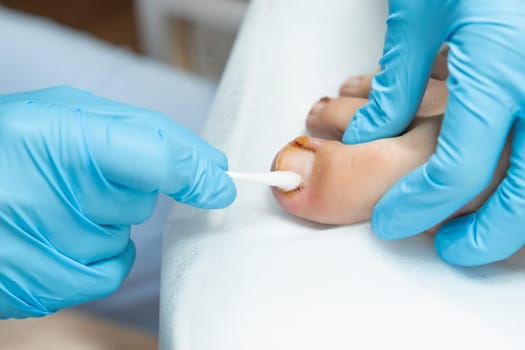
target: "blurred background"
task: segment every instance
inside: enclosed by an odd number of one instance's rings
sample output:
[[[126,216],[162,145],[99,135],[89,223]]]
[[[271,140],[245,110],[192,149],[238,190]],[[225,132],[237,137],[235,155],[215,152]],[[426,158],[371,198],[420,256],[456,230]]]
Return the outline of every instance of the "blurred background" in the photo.
[[[0,0],[1,5],[27,13],[49,18],[61,24],[87,33],[118,46],[125,47],[137,53],[145,54],[188,71],[213,80],[219,79],[247,7],[249,0],[71,0]]]
[[[0,0],[0,63],[9,67],[2,67],[3,77],[0,86],[4,92],[21,90],[65,82],[108,97],[153,108],[172,116],[177,114],[196,119],[206,113],[234,42],[249,0],[4,0]],[[160,275],[160,249],[162,234],[136,236],[137,260],[128,280],[117,294],[91,307],[95,312],[86,312],[82,309],[65,310],[51,316],[38,319],[0,321],[0,350],[57,349],[157,349],[158,286]],[[135,300],[137,308],[123,300]],[[196,121],[191,130],[198,131],[198,125]],[[193,95],[200,95],[202,100],[192,99]],[[151,239],[150,243],[140,242],[140,239]],[[178,95],[181,102],[171,97]]]
[[[137,26],[135,19],[134,7],[133,0],[113,0],[109,1],[101,0],[51,0],[47,1],[27,0],[2,0],[0,3],[9,8],[40,16],[44,16],[69,27],[88,32],[99,38],[120,46],[125,46],[137,52],[140,52]]]

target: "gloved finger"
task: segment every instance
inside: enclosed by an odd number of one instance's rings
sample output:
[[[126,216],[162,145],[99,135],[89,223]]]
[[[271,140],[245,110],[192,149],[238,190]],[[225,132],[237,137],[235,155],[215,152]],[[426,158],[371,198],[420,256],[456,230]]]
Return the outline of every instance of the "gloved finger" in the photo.
[[[0,103],[4,103],[25,101],[28,104],[34,105],[33,108],[48,108],[49,106],[60,107],[69,112],[74,111],[86,114],[90,114],[103,115],[118,120],[126,121],[144,127],[152,127],[152,125],[176,137],[182,142],[186,142],[199,151],[204,154],[211,160],[224,167],[227,161],[222,153],[209,145],[206,141],[171,120],[166,116],[161,113],[96,96],[87,91],[67,86],[59,86],[30,92],[0,95]]]
[[[226,156],[219,150],[208,143],[208,142],[182,126],[174,122],[167,117],[159,113],[144,109],[139,109],[137,110],[131,110],[127,112],[121,110],[121,113],[126,113],[126,121],[139,127],[150,128],[156,128],[166,134],[175,139],[180,143],[183,143],[195,149],[201,156],[205,157],[210,161],[215,163],[224,170],[227,170],[228,164]]]
[[[89,220],[100,225],[134,225],[139,224],[148,219],[156,206],[158,195],[158,191],[146,192],[138,191],[121,185],[112,183],[101,174],[96,164],[91,164],[90,169],[83,169],[84,174],[78,176],[80,185],[75,190],[75,194],[78,202],[73,210],[78,209]],[[88,171],[91,176],[84,176]]]
[[[457,265],[472,266],[490,263],[505,259],[520,249],[525,242],[525,235],[523,219],[525,215],[525,123],[524,119],[518,119],[515,124],[510,166],[506,177],[492,196],[476,213],[456,219],[448,223],[441,228],[435,238],[435,244],[437,252],[446,262]]]
[[[186,138],[181,139],[153,123],[148,127],[144,127],[107,117],[94,115],[85,115],[85,122],[86,137],[94,160],[104,177],[112,183],[127,187],[142,192],[162,192],[183,203],[203,208],[221,208],[227,206],[234,200],[236,193],[235,187],[230,177],[226,175],[225,171],[227,167],[226,160],[221,165],[208,158],[206,152],[202,152],[195,148],[193,143],[188,143]]]
[[[80,208],[85,217],[94,222],[100,225],[137,225],[142,223],[150,217],[155,208],[157,201],[158,193],[141,193],[118,186],[121,189],[106,192],[105,196],[92,197],[81,203]]]
[[[232,181],[224,172],[227,168],[227,159],[222,153],[197,136],[158,113],[95,97],[84,91],[68,88],[56,88],[41,92],[32,101],[34,105],[46,106],[51,103],[61,107],[60,102],[71,96],[70,104],[77,107],[75,111],[83,116],[86,133],[92,152],[96,153],[97,164],[107,179],[116,184],[132,188],[142,192],[153,192],[162,191],[185,203],[205,208],[223,207],[234,201],[235,189]],[[63,112],[68,118],[67,108],[55,108],[55,113]]]
[[[506,104],[491,94],[491,90],[468,77],[463,76],[460,86],[455,79],[449,80],[449,100],[435,154],[431,157],[429,161],[406,176],[389,190],[376,206],[373,212],[372,219],[373,230],[379,236],[386,239],[397,239],[417,234],[434,226],[448,217],[473,198],[487,186],[491,179],[503,148],[512,123],[512,116]]]
[[[412,120],[417,110],[430,75],[433,63],[439,48],[444,39],[444,33],[436,33],[430,38],[419,26],[424,24],[407,17],[406,10],[390,15],[387,21],[387,31],[385,40],[383,56],[380,61],[381,71],[374,77],[368,103],[356,112],[342,138],[343,143],[351,144],[365,142],[380,138],[396,136],[403,132]]]
[[[69,282],[68,298],[56,298],[56,294],[54,295],[41,296],[39,300],[51,310],[58,310],[62,308],[78,305],[85,302],[105,297],[117,291],[130,272],[135,258],[135,247],[133,241],[129,240],[124,250],[117,255],[107,259],[96,261],[88,265],[81,264],[76,266],[79,276],[72,275]],[[69,272],[74,273],[75,271]]]
[[[91,220],[83,213],[73,208],[58,208],[54,210],[60,213],[60,215],[49,217],[61,217],[61,225],[64,229],[56,229],[56,222],[45,218],[34,218],[39,220],[40,224],[38,228],[34,228],[23,233],[38,237],[45,237],[46,241],[52,242],[54,248],[76,261],[83,264],[87,264],[96,261],[109,258],[118,254],[125,248],[129,241],[130,237],[130,225],[114,225],[100,224]],[[46,214],[54,214],[54,211],[50,209]]]
[[[3,301],[0,305],[0,319],[8,317],[20,318],[44,316],[66,307],[76,305],[106,296],[117,289],[129,273],[135,257],[135,248],[132,242],[128,240],[125,248],[115,255],[107,259],[100,260],[90,265],[83,264],[58,251],[52,246],[46,246],[42,243],[27,245],[27,239],[24,235],[8,236],[9,251],[23,256],[23,264],[12,263],[9,268],[3,270],[4,280],[11,281],[11,284],[0,284],[0,296]],[[19,261],[14,258],[13,262]]]
[[[37,90],[34,90],[29,92],[25,91],[21,92],[0,95],[0,103],[18,102],[23,101],[30,104],[36,102],[42,104],[60,105],[66,107],[79,107],[83,105],[85,101],[96,97],[87,91],[68,86],[56,86]],[[63,98],[67,96],[69,98]]]
[[[143,108],[129,105],[92,95],[89,92],[77,92],[82,98],[75,102],[78,104],[77,109],[80,109],[83,113],[103,116],[135,125],[146,128],[156,128],[178,140],[178,142],[189,145],[211,161],[226,169],[227,165],[227,160],[223,153],[213,147],[207,142],[189,130],[176,123],[166,116],[161,113]]]

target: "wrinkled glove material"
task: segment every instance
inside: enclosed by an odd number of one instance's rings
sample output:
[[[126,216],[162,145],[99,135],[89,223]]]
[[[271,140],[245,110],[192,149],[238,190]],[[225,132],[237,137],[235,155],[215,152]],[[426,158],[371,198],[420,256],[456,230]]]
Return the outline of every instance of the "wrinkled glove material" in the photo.
[[[375,207],[372,218],[373,231],[380,237],[387,239],[399,239],[420,233],[445,220],[480,193],[490,182],[506,141],[512,133],[511,160],[507,176],[497,190],[481,209],[471,215],[453,220],[443,226],[434,239],[438,253],[447,262],[460,265],[480,265],[504,259],[516,252],[525,242],[525,122],[525,9],[525,2],[518,0],[452,0],[444,1],[390,0],[384,51],[380,64],[382,69],[373,81],[369,103],[356,112],[343,137],[343,143],[358,143],[401,134],[411,122],[422,98],[437,53],[443,42],[449,45],[448,63],[449,75],[448,81],[449,99],[435,154],[426,163],[406,176],[391,188]]]
[[[106,296],[117,289],[130,271],[135,255],[134,245],[130,238],[130,225],[141,223],[152,213],[159,193],[166,193],[178,201],[194,206],[208,209],[225,207],[235,199],[235,187],[227,174],[227,159],[221,152],[160,113],[104,99],[70,87],[57,87],[43,90],[0,96],[0,318],[20,318],[46,315],[61,309]]]

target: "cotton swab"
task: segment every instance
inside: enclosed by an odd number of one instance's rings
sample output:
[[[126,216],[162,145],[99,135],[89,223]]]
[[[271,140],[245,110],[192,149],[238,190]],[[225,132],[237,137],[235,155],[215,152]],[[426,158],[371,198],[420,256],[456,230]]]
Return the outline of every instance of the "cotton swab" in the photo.
[[[280,188],[282,190],[288,192],[296,189],[300,186],[302,182],[302,178],[298,173],[291,171],[275,171],[259,173],[252,173],[232,172],[228,171],[227,174],[234,179],[239,180],[243,180],[250,181]]]

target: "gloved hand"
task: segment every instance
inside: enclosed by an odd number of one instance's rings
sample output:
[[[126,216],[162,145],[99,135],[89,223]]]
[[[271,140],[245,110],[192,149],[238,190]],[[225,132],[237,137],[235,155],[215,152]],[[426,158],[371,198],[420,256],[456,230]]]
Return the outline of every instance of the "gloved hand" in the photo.
[[[60,87],[31,92],[0,96],[0,318],[42,316],[60,309],[105,296],[116,290],[127,275],[133,263],[135,251],[130,236],[130,224],[137,224],[148,218],[154,208],[159,192],[166,193],[178,201],[202,208],[220,208],[229,205],[235,197],[235,187],[226,173],[227,161],[224,155],[205,142],[159,113],[96,97],[86,92],[66,87]]]
[[[449,263],[461,265],[477,265],[501,260],[516,252],[525,242],[525,121],[525,2],[521,0],[426,0],[390,0],[384,54],[380,62],[382,70],[374,79],[369,103],[356,113],[343,138],[344,143],[357,143],[400,134],[411,121],[422,98],[435,56],[443,42],[447,42],[450,48],[448,59],[449,76],[448,85],[450,95],[436,151],[429,161],[402,179],[376,205],[372,218],[372,226],[377,235],[386,239],[396,239],[414,235],[432,227],[456,211],[480,193],[489,183],[510,130],[514,126],[511,162],[507,176],[498,189],[478,212],[452,221],[442,227],[435,238],[436,249],[441,257]]]

